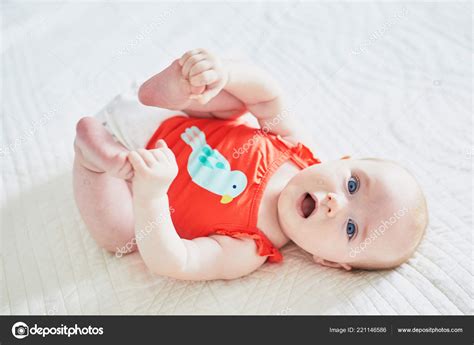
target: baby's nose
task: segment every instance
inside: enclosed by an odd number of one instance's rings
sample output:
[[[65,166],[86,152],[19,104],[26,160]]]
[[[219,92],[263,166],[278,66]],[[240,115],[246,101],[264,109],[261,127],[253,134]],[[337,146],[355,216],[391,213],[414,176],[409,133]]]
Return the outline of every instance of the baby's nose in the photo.
[[[328,207],[327,216],[329,217],[333,217],[344,208],[345,203],[344,198],[335,193],[328,193],[326,197],[326,203]]]

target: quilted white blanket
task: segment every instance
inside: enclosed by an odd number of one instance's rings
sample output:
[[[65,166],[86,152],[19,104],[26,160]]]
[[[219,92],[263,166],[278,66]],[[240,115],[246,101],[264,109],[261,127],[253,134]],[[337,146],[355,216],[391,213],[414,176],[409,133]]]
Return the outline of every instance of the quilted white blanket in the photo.
[[[254,3],[168,3],[56,2],[42,4],[2,2],[1,165],[2,245],[0,271],[0,314],[408,314],[471,314],[473,310],[472,203],[472,60],[471,3],[426,3]],[[409,262],[394,270],[375,272],[346,272],[316,266],[306,254],[292,244],[283,250],[285,261],[282,265],[267,264],[251,275],[234,281],[186,282],[150,275],[137,253],[120,259],[98,248],[86,230],[73,201],[71,177],[75,123],[81,116],[94,114],[133,79],[143,80],[188,49],[202,46],[226,56],[246,57],[265,67],[282,83],[293,100],[292,111],[312,133],[320,151],[315,153],[325,161],[349,154],[358,157],[384,157],[400,161],[418,176],[427,195],[431,218],[425,239]]]

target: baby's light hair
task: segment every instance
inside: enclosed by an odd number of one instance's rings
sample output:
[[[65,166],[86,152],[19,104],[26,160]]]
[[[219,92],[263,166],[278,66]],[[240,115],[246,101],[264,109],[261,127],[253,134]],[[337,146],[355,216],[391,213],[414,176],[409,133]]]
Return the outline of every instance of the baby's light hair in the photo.
[[[414,205],[408,209],[413,218],[413,231],[409,231],[412,237],[411,245],[397,258],[389,262],[385,261],[359,262],[350,265],[354,268],[369,270],[384,269],[389,269],[397,267],[406,262],[414,253],[418,247],[426,231],[429,221],[428,209],[426,199],[422,190],[421,187],[412,173],[395,161],[376,158],[363,158],[360,160],[367,160],[387,164],[391,164],[405,171],[413,180],[416,186],[416,201]]]

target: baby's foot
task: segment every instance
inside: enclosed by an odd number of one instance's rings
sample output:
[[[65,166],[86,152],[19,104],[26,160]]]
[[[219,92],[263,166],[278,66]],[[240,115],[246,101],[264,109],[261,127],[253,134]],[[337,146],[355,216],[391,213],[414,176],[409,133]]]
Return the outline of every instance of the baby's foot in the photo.
[[[78,123],[76,129],[77,133],[75,143],[75,150],[83,166],[90,170],[97,172],[105,172],[115,177],[123,179],[129,179],[133,177],[133,169],[127,157],[129,152],[124,146],[114,140],[110,133],[108,133],[98,120],[90,117],[84,117]]]
[[[177,110],[186,109],[194,100],[202,104],[206,104],[220,92],[228,82],[228,72],[217,57],[203,49],[195,49],[185,53],[181,58],[177,59],[169,66],[157,75],[151,78],[140,87],[139,94],[139,98],[142,103],[146,105],[159,105],[164,108]]]
[[[154,105],[158,104],[163,108],[180,110],[188,107],[191,102],[190,96],[194,93],[199,93],[203,91],[205,87],[192,87],[182,74],[182,68],[177,59],[172,64],[158,74],[147,81],[141,86],[138,94],[141,102],[146,105]]]

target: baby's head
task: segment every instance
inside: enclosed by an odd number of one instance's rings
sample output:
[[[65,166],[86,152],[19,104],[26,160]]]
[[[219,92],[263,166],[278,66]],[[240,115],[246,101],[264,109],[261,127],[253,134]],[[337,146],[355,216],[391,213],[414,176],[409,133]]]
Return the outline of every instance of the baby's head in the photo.
[[[382,269],[395,267],[406,261],[414,252],[421,240],[428,222],[428,213],[425,199],[420,187],[412,175],[395,162],[369,158],[367,159],[345,159],[316,165],[306,168],[293,177],[281,193],[278,202],[278,210],[279,220],[285,234],[299,246],[313,255],[316,262],[329,267],[372,269]]]

